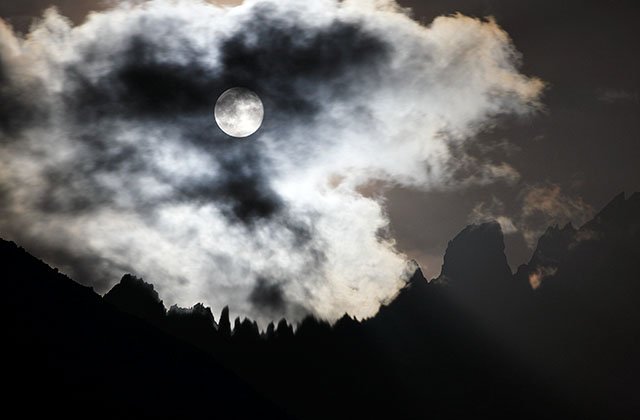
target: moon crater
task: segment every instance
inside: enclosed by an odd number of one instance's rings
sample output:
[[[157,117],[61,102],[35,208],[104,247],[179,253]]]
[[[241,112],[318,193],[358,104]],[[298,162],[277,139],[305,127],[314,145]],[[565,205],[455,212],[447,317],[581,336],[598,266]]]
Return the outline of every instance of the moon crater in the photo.
[[[261,100],[256,93],[246,88],[240,87],[235,87],[229,89],[222,93],[215,104],[214,113],[215,121],[222,131],[232,137],[241,138],[247,137],[255,133],[260,127],[263,121],[264,115],[264,108]]]

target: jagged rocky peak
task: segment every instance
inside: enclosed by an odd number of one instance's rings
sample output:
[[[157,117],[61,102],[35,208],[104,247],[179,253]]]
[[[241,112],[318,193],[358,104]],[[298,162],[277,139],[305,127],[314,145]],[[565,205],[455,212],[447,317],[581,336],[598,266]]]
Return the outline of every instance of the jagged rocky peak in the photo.
[[[335,322],[334,327],[335,330],[349,330],[358,325],[359,323],[356,319],[351,317],[349,314],[345,313],[342,317]]]
[[[500,225],[496,222],[481,223],[468,226],[457,235],[449,244],[445,253],[441,274],[435,281],[440,284],[477,284],[481,281],[501,282],[511,279],[511,272],[504,251],[505,246]]]
[[[620,193],[599,212],[594,217],[590,222],[586,223],[583,227],[584,229],[601,230],[607,230],[612,231],[622,229],[633,232],[637,232],[640,224],[640,192],[635,192],[625,199],[625,193]]]
[[[412,294],[419,294],[425,291],[429,284],[429,281],[425,277],[419,265],[415,262],[415,269],[400,292],[399,295],[411,293]]]
[[[225,306],[222,311],[220,316],[220,320],[218,326],[218,330],[223,336],[228,337],[231,335],[231,327],[229,315],[229,310],[228,306]]]
[[[215,318],[210,308],[205,306],[201,303],[196,303],[193,307],[189,308],[183,308],[176,305],[172,305],[167,313],[168,317],[183,318],[188,318],[194,320],[201,320],[213,325],[217,325],[215,321]]]
[[[553,227],[549,227],[546,231],[540,238],[530,261],[529,265],[557,265],[565,256],[571,244],[575,242],[578,231],[573,226],[569,223],[560,229],[557,224]]]
[[[635,193],[626,199],[624,193],[619,193],[607,205],[590,220],[576,230],[570,223],[561,228],[556,226],[548,228],[540,238],[529,262],[520,266],[516,275],[518,279],[528,282],[535,289],[539,287],[546,281],[555,276],[558,270],[582,245],[604,240],[619,243],[630,239],[640,231],[640,193]]]
[[[619,213],[622,212],[626,204],[625,193],[621,192],[612,199],[593,219],[603,219],[601,220],[613,219],[620,215]]]
[[[139,278],[131,274],[125,274],[121,279],[119,283],[112,288],[105,296],[111,295],[118,291],[124,290],[148,296],[152,299],[156,301],[161,302],[158,294],[155,290],[153,284],[147,283],[141,278]]]
[[[420,266],[415,260],[412,260],[407,270],[407,271],[412,273],[410,277],[409,277],[407,281],[407,285],[421,285],[428,282],[424,275]]]
[[[161,322],[166,314],[166,309],[163,303],[153,285],[145,282],[145,281],[130,274],[126,274],[122,278],[108,293],[104,295],[104,300],[123,311],[147,320]]]
[[[570,223],[561,229],[556,225],[549,228],[540,238],[529,265],[542,265],[557,264],[562,261],[571,249],[580,242],[587,240],[601,239],[605,236],[618,233],[621,228],[626,233],[632,233],[640,222],[640,193],[634,193],[627,200],[623,192],[616,196],[599,212],[592,219],[576,230]]]

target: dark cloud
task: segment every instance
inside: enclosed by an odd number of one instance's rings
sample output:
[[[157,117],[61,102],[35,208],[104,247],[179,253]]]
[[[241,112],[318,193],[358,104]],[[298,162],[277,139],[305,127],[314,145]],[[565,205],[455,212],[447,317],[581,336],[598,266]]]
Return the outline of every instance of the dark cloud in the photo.
[[[69,105],[80,112],[75,115],[80,118],[122,118],[135,120],[146,119],[170,118],[192,114],[209,115],[212,110],[212,100],[224,86],[219,78],[203,65],[199,58],[204,53],[190,46],[188,40],[178,40],[185,51],[185,61],[180,63],[163,60],[162,56],[170,53],[164,38],[142,33],[138,33],[128,40],[122,52],[118,54],[108,73],[94,80],[86,72],[87,66],[98,64],[104,57],[100,50],[101,44],[90,45],[83,53],[88,60],[72,64],[65,70],[73,88],[68,93]],[[92,63],[92,58],[99,61]]]
[[[267,102],[267,111],[286,115],[288,119],[295,115],[313,114],[321,104],[314,98],[320,83],[323,89],[332,85],[331,96],[351,95],[349,78],[358,76],[359,72],[365,70],[371,71],[387,61],[390,46],[376,34],[366,30],[359,22],[349,22],[335,21],[311,30],[307,27],[297,23],[295,17],[283,16],[274,5],[269,3],[256,6],[247,21],[255,30],[250,32],[240,31],[223,42],[221,49],[223,68],[222,80],[231,86],[248,86],[262,94]]]
[[[387,61],[390,47],[378,35],[366,30],[359,22],[334,21],[313,29],[297,23],[294,16],[286,16],[272,4],[257,4],[245,18],[252,31],[239,29],[220,42],[220,67],[212,68],[200,58],[207,54],[206,47],[193,45],[191,40],[181,37],[180,29],[166,30],[181,23],[169,19],[160,23],[165,27],[154,30],[153,35],[141,32],[128,39],[126,47],[115,59],[112,70],[105,75],[94,80],[83,70],[96,64],[92,59],[101,60],[100,44],[95,44],[82,51],[85,60],[67,67],[68,79],[75,88],[68,92],[68,99],[79,112],[76,116],[86,120],[88,112],[93,112],[97,118],[118,116],[129,119],[174,117],[180,115],[209,116],[212,111],[212,101],[230,86],[245,86],[257,92],[265,103],[266,113],[287,118],[313,115],[321,105],[315,95],[321,82],[322,90],[332,87],[331,96],[345,96],[351,94],[349,78],[356,77],[361,70],[376,68]],[[166,59],[175,43],[180,43],[181,60],[173,61]]]
[[[97,14],[76,28],[54,12],[48,12],[29,37],[29,48],[3,25],[1,36],[14,45],[12,53],[0,49],[2,78],[11,80],[9,96],[30,105],[38,103],[49,113],[40,126],[16,112],[17,106],[0,109],[5,119],[17,123],[15,148],[2,145],[0,189],[7,197],[1,229],[27,247],[41,235],[49,239],[37,249],[52,263],[71,267],[81,281],[89,275],[92,264],[100,267],[99,279],[87,280],[100,289],[133,267],[155,285],[169,304],[196,300],[217,308],[229,303],[238,314],[265,318],[286,315],[295,320],[305,313],[331,318],[348,312],[360,317],[370,315],[401,287],[407,259],[395,250],[382,193],[366,194],[366,185],[401,185],[423,188],[449,188],[462,168],[465,183],[491,182],[508,176],[509,166],[468,158],[460,145],[502,113],[526,113],[535,106],[542,83],[519,74],[512,46],[496,24],[458,16],[441,18],[427,29],[394,8],[315,1],[302,14],[296,1],[258,1],[231,11],[207,4],[153,1],[140,6],[128,4]],[[259,131],[246,140],[231,139],[214,124],[213,107],[217,96],[233,85],[253,89],[264,102],[265,120]]]
[[[42,169],[43,175],[42,181],[46,182],[46,187],[36,200],[36,204],[42,213],[53,214],[80,215],[89,213],[101,207],[115,207],[115,197],[120,193],[113,188],[109,188],[100,182],[100,177],[109,173],[119,173],[132,178],[141,173],[145,167],[143,159],[137,155],[137,150],[132,146],[112,144],[108,145],[107,138],[98,139],[99,135],[91,135],[81,136],[85,147],[79,150],[79,156],[69,165],[63,165],[50,166]]]
[[[22,70],[14,68],[3,56],[10,54],[10,52],[2,53],[2,46],[0,46],[0,142],[15,141],[22,129],[38,124],[47,116],[46,110],[42,106],[38,99],[39,96],[41,101],[46,99],[42,94],[42,88],[36,81],[30,80],[18,80],[16,72],[20,73]]]
[[[398,248],[430,266],[429,275],[437,275],[446,243],[468,220],[470,212],[494,195],[505,205],[503,215],[515,220],[521,211],[521,192],[529,185],[561,184],[564,192],[596,208],[610,201],[612,185],[628,191],[640,189],[637,166],[638,110],[638,8],[635,1],[608,3],[596,0],[543,1],[523,0],[515,7],[510,0],[400,0],[401,5],[411,7],[415,19],[428,24],[434,17],[458,12],[477,17],[494,16],[523,54],[522,73],[536,75],[549,82],[545,97],[546,112],[533,120],[502,120],[460,150],[450,149],[463,165],[453,168],[456,182],[496,179],[496,172],[478,171],[477,164],[489,160],[498,170],[507,161],[520,175],[520,179],[475,187],[467,182],[464,190],[440,188],[424,193],[403,185],[388,191],[386,205]],[[193,43],[170,18],[152,27],[140,27],[136,37],[124,39],[128,53],[111,56],[110,68],[121,69],[96,80],[86,78],[81,68],[68,67],[68,81],[78,88],[66,100],[86,104],[69,115],[81,125],[89,119],[93,124],[112,116],[137,121],[143,118],[153,124],[163,120],[178,121],[171,98],[175,95],[191,122],[177,121],[185,134],[182,141],[196,145],[206,152],[221,156],[237,152],[237,163],[225,163],[225,177],[230,177],[243,162],[260,163],[261,169],[245,170],[247,187],[234,194],[234,183],[203,178],[183,183],[156,170],[153,177],[173,186],[172,196],[134,203],[148,215],[168,199],[177,202],[218,202],[211,197],[225,197],[224,213],[230,220],[254,226],[256,221],[287,217],[283,202],[270,183],[271,162],[264,161],[259,141],[253,144],[261,156],[242,156],[241,144],[218,142],[210,98],[220,93],[226,83],[238,83],[261,91],[268,117],[261,132],[288,127],[288,121],[311,122],[324,105],[312,95],[333,79],[331,95],[353,94],[353,85],[342,71],[353,68],[364,78],[377,71],[385,71],[385,55],[392,55],[398,44],[349,20],[315,26],[311,35],[308,23],[292,15],[284,15],[272,5],[264,5],[243,17],[242,29],[224,35],[220,48],[227,51],[222,58],[229,70],[210,71],[197,57],[218,46]],[[39,200],[52,212],[85,213],[108,204],[116,207],[119,194],[93,177],[97,173],[121,173],[132,179],[151,170],[143,154],[121,148],[110,140],[107,128],[95,128],[104,135],[83,135],[82,142],[101,142],[88,148],[71,171],[50,168],[51,181]],[[42,102],[42,93],[24,96],[25,89],[0,83],[0,128],[5,134],[1,141],[15,140],[21,129],[43,119],[33,105]],[[54,3],[77,24],[83,21],[88,10],[105,8],[98,1],[34,0],[0,3],[0,15],[19,23],[18,29],[24,33],[33,17]],[[528,258],[530,251],[521,235],[508,235],[505,239],[512,268]],[[184,48],[181,63],[161,60],[176,38]],[[102,52],[91,43],[81,55],[86,63],[97,63]],[[247,191],[259,191],[257,203],[247,206],[240,201]],[[10,208],[13,188],[1,185],[3,206]],[[300,239],[318,234],[302,223]],[[520,151],[507,153],[496,144],[517,145]],[[437,167],[427,160],[432,176],[437,177]],[[313,152],[304,144],[300,159]],[[0,53],[0,73],[8,68]],[[93,171],[94,158],[103,160]],[[362,55],[352,54],[357,45]],[[286,146],[295,151],[293,141]],[[156,101],[144,100],[147,94]]]
[[[279,214],[284,208],[284,204],[281,199],[271,188],[268,181],[268,171],[263,167],[264,163],[259,154],[251,144],[239,144],[243,150],[238,154],[231,154],[231,158],[220,157],[220,170],[217,182],[193,183],[180,188],[179,199],[202,201],[212,201],[218,203],[225,214],[231,221],[238,221],[249,226],[254,222]]]
[[[248,299],[256,312],[262,314],[268,314],[270,318],[275,319],[281,318],[294,319],[301,319],[310,313],[309,309],[293,302],[285,296],[284,288],[282,283],[262,277],[259,277],[249,295]]]
[[[110,65],[109,71],[98,78],[86,69],[103,65],[104,54],[100,43],[91,44],[80,51],[85,60],[68,65],[64,70],[70,87],[66,93],[66,108],[78,126],[92,120],[98,123],[116,120],[146,121],[150,124],[163,124],[186,118],[185,140],[196,144],[215,158],[220,166],[216,180],[206,179],[177,185],[172,179],[162,179],[175,187],[173,201],[216,202],[231,220],[250,226],[256,221],[280,214],[284,204],[269,184],[271,169],[259,143],[229,142],[211,120],[213,99],[230,86],[247,86],[260,94],[270,117],[261,131],[267,131],[279,121],[315,115],[321,106],[314,93],[319,84],[325,90],[331,85],[331,96],[350,95],[348,77],[356,77],[360,69],[378,66],[387,59],[388,45],[378,36],[366,30],[360,23],[335,21],[312,29],[297,23],[292,17],[284,16],[271,3],[253,7],[247,19],[255,30],[248,32],[240,29],[220,42],[220,66],[211,69],[201,58],[207,52],[182,35],[179,28],[171,29],[180,23],[170,19],[160,22],[165,28],[154,31],[153,35],[141,31],[128,39],[127,44]],[[119,147],[100,134],[83,136],[83,143],[87,149],[84,159],[72,168],[56,168],[48,174],[51,187],[41,201],[44,211],[83,212],[109,203],[109,195],[119,193],[104,188],[92,178],[114,172],[134,177],[144,170],[144,159],[135,147]],[[180,60],[166,60],[176,42],[180,44]],[[71,186],[71,193],[63,198],[59,193],[60,185]],[[145,203],[145,207],[154,208],[154,203]]]
[[[284,296],[284,293],[280,284],[271,282],[263,278],[258,278],[254,287],[249,296],[249,299],[251,303],[261,310],[265,309],[272,312],[282,312],[285,308],[286,304],[286,300]]]

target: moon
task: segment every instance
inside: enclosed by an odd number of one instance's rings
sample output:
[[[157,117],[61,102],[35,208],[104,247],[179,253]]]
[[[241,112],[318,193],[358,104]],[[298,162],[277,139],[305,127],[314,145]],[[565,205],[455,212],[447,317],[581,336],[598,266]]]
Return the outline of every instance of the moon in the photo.
[[[240,87],[234,87],[223,92],[217,100],[214,110],[215,121],[222,131],[230,136],[238,138],[242,138],[250,136],[258,130],[263,122],[264,114],[264,109],[262,101],[256,93],[246,88]]]

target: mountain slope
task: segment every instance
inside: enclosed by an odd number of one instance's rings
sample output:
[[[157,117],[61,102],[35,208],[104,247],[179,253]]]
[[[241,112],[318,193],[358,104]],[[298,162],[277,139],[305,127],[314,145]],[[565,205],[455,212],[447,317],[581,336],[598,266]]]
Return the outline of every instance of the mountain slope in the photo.
[[[252,388],[222,367],[208,355],[160,331],[146,322],[115,309],[90,289],[79,285],[28,254],[11,242],[0,241],[0,268],[3,280],[3,305],[10,321],[4,326],[5,346],[9,353],[3,375],[7,388],[5,410],[13,408],[24,417],[54,416],[93,418],[130,418],[153,417],[189,418],[214,412],[225,418],[283,418],[284,414],[257,394]]]
[[[261,334],[249,319],[230,321],[226,307],[217,324],[210,309],[199,304],[192,308],[166,308],[150,284],[127,275],[103,298],[65,277],[10,243],[0,241],[0,261],[9,320],[11,398],[18,403],[39,401],[52,406],[54,412],[89,413],[115,417],[195,416],[233,418],[281,416],[273,407],[255,394],[255,388],[294,416],[307,419],[400,418],[639,418],[640,406],[636,397],[640,390],[640,285],[637,274],[640,257],[640,194],[618,196],[591,221],[577,229],[571,226],[549,228],[540,240],[530,262],[511,275],[505,257],[502,233],[497,223],[468,226],[449,243],[440,277],[428,283],[419,269],[394,300],[371,319],[359,321],[346,315],[333,326],[309,316],[295,330],[284,319]],[[216,360],[233,370],[235,375],[222,368]],[[41,406],[25,405],[37,411]]]

